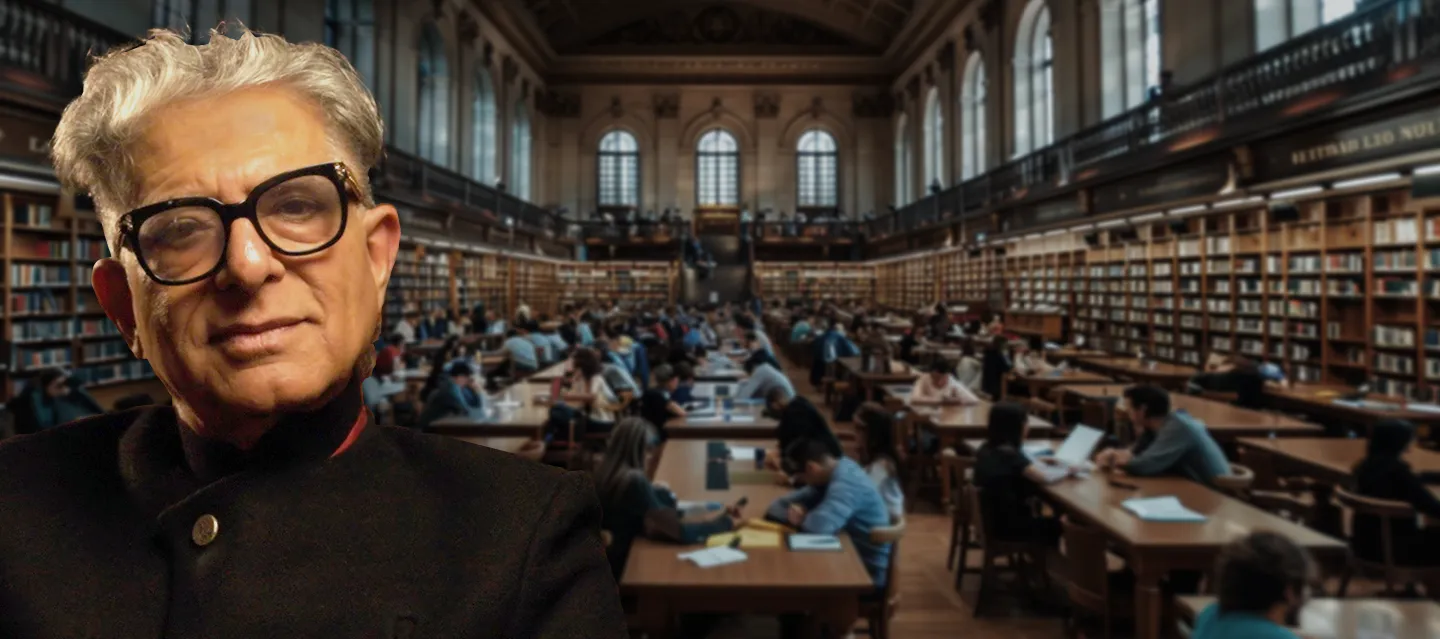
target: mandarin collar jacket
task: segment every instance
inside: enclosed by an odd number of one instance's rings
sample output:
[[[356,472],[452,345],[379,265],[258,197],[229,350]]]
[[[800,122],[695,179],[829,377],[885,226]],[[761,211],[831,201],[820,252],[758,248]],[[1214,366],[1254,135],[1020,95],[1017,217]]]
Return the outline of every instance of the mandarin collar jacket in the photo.
[[[600,508],[590,479],[460,441],[368,424],[354,383],[337,402],[354,408],[324,412],[277,425],[247,453],[201,438],[179,424],[171,407],[150,407],[91,418],[0,444],[0,638],[457,637],[625,638],[625,622],[599,534]]]

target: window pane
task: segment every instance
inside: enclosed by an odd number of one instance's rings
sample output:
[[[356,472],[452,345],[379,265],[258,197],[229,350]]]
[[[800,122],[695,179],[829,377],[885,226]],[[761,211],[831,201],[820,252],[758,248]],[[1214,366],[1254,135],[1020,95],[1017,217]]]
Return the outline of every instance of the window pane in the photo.
[[[697,204],[701,206],[733,206],[738,204],[739,184],[738,170],[739,166],[738,144],[730,133],[721,129],[714,129],[704,134],[697,146],[697,190]]]
[[[639,167],[638,142],[632,133],[621,130],[615,130],[606,134],[599,143],[598,167],[599,205],[605,207],[639,207]]]
[[[797,148],[797,185],[798,207],[837,207],[838,160],[837,155],[837,146],[833,137],[827,132],[820,130],[809,130],[802,135]]]

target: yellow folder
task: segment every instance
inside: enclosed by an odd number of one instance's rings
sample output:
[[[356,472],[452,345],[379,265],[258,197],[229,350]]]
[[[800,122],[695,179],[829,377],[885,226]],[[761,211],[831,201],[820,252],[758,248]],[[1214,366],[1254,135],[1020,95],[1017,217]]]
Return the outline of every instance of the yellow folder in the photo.
[[[781,548],[781,536],[778,531],[770,530],[759,530],[751,528],[743,528],[737,531],[711,535],[706,542],[707,547],[715,547],[729,545],[737,536],[740,540],[740,549],[763,549],[768,548],[777,549]]]

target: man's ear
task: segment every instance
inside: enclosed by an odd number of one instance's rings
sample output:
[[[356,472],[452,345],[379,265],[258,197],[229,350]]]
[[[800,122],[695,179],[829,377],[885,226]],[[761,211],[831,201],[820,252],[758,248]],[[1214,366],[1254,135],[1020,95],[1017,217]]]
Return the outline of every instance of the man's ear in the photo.
[[[135,357],[139,359],[145,359],[142,346],[137,337],[133,300],[126,271],[121,263],[113,258],[104,258],[97,261],[92,272],[92,286],[99,302],[108,317],[117,327]]]
[[[396,258],[401,233],[398,213],[394,206],[387,204],[382,204],[370,209],[362,216],[368,259],[377,290],[379,304],[383,307],[386,291]]]

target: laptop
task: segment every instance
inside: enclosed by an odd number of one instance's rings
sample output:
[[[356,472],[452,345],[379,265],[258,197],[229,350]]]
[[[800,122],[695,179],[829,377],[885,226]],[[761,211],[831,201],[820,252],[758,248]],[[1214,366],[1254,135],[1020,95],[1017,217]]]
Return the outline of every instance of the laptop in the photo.
[[[721,399],[730,397],[732,392],[732,387],[727,384],[716,384],[714,387],[714,398]]]
[[[1104,437],[1104,432],[1095,428],[1080,424],[1070,434],[1055,453],[1054,458],[1066,466],[1073,468],[1083,468],[1088,464],[1090,458]]]

